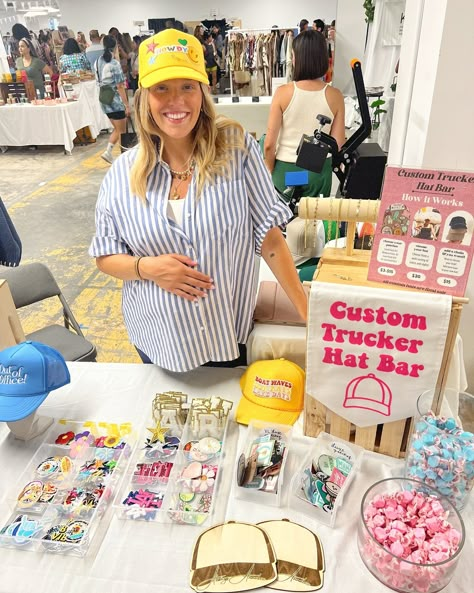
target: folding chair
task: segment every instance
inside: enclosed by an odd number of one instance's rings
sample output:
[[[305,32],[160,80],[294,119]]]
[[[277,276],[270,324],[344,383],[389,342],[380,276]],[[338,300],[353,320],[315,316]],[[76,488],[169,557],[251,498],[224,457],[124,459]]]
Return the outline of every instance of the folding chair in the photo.
[[[33,263],[12,267],[0,266],[0,277],[6,280],[10,289],[15,306],[18,309],[46,299],[52,297],[58,297],[63,307],[64,326],[53,324],[37,330],[27,335],[26,339],[44,343],[58,350],[67,361],[88,361],[95,362],[97,353],[95,346],[86,339],[65,298],[49,269],[41,263]]]

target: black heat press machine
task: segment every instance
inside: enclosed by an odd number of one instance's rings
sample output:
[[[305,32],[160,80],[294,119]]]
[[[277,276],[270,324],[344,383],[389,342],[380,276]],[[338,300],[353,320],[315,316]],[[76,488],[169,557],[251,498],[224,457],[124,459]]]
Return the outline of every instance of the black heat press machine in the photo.
[[[354,59],[351,64],[355,87],[362,120],[361,125],[339,150],[336,139],[321,131],[325,125],[331,123],[331,119],[323,115],[318,115],[319,128],[314,131],[314,136],[303,135],[297,150],[297,155],[296,165],[302,168],[320,174],[329,152],[332,157],[332,168],[340,183],[336,196],[359,199],[378,199],[380,196],[387,157],[377,143],[364,143],[363,141],[370,135],[372,128],[360,61]]]

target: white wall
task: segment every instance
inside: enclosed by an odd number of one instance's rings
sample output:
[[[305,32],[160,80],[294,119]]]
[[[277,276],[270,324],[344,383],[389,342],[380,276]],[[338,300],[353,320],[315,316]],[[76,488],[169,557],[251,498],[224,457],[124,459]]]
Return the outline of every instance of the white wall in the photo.
[[[350,63],[354,57],[362,61],[362,72],[364,72],[364,65],[363,60],[367,28],[367,24],[365,21],[365,13],[362,0],[338,0],[336,23],[336,42],[334,72],[334,86],[341,90],[345,94],[355,94],[352,73]]]
[[[329,23],[336,18],[337,0],[294,0],[290,3],[283,0],[222,0],[218,2],[214,0],[176,0],[172,3],[159,3],[154,0],[140,0],[134,3],[127,0],[116,0],[112,3],[101,0],[59,0],[62,15],[60,22],[75,31],[79,30],[86,31],[96,28],[103,32],[108,31],[110,27],[115,26],[121,31],[135,34],[139,29],[133,26],[133,21],[144,20],[146,29],[148,19],[174,17],[182,21],[192,21],[210,18],[211,9],[217,9],[219,17],[242,19],[242,27],[251,28],[278,26],[296,26],[301,19],[305,18],[311,22],[318,17]]]
[[[474,53],[474,37],[471,32],[474,19],[474,3],[470,0],[407,0],[406,23],[408,16],[413,21],[418,11],[421,26],[405,27],[401,56],[389,156],[390,164],[432,169],[474,171],[474,159],[471,146],[474,135],[474,110],[471,98],[474,94],[474,77],[465,73],[472,73],[472,57]],[[466,294],[470,302],[463,310],[459,332],[464,343],[464,359],[470,393],[474,391],[474,279],[474,269],[471,268]],[[406,40],[410,46],[418,35],[418,50],[414,61],[412,55],[404,54]],[[399,89],[404,97],[403,105],[399,104]],[[411,86],[411,93],[404,93]],[[413,39],[404,39],[411,34]]]

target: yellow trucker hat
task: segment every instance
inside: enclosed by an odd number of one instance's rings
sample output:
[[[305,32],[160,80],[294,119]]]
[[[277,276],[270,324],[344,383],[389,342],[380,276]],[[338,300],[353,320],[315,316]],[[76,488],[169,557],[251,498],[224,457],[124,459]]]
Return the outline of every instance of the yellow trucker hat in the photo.
[[[282,424],[294,424],[298,418],[304,406],[305,373],[302,368],[292,362],[284,359],[257,361],[251,364],[240,379],[242,394],[236,413],[236,422],[247,425],[251,419],[255,419]]]
[[[145,89],[164,81],[174,79],[191,79],[209,85],[209,80],[206,72],[203,48],[199,40],[193,36],[174,29],[167,29],[143,41],[139,48],[139,85]]]

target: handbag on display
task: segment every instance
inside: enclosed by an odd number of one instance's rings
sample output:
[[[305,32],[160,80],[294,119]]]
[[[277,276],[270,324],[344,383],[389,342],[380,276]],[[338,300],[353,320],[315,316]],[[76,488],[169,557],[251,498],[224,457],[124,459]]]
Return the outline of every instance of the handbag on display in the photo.
[[[129,149],[133,147],[137,144],[137,134],[134,128],[133,122],[131,117],[128,117],[126,121],[126,132],[121,134],[120,141],[120,147],[122,153]],[[129,131],[129,124],[130,122],[131,131]]]

